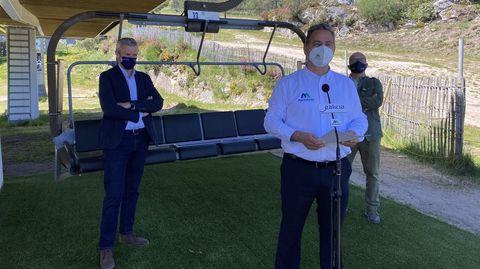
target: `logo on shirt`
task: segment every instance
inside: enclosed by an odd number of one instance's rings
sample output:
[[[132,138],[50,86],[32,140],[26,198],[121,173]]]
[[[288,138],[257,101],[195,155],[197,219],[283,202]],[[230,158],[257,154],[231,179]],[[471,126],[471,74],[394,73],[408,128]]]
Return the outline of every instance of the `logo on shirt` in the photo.
[[[314,101],[314,99],[310,97],[309,93],[305,92],[306,93],[301,93],[301,94],[298,100],[299,102],[310,101]]]
[[[346,113],[347,111],[345,105],[341,104],[321,104],[319,105],[320,113]]]

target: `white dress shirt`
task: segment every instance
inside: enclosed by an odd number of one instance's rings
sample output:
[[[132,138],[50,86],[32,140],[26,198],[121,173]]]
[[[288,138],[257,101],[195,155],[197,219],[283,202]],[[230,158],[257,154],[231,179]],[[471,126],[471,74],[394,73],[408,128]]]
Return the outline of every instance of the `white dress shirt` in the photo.
[[[130,95],[130,99],[131,101],[135,101],[138,99],[137,94],[137,87],[135,77],[135,69],[129,77],[127,70],[126,70],[120,66],[119,66],[121,71],[125,78],[129,89]],[[145,127],[142,116],[141,112],[137,112],[139,113],[139,119],[137,123],[129,121],[128,120],[125,130],[129,130],[140,129]]]
[[[283,151],[296,155],[301,158],[312,161],[332,161],[336,159],[336,143],[329,144],[317,150],[309,150],[302,143],[290,140],[292,135],[296,130],[311,133],[320,138],[332,130],[332,113],[322,113],[320,108],[329,103],[327,95],[322,89],[322,85],[329,84],[329,93],[332,104],[343,105],[345,109],[343,113],[334,113],[335,120],[339,120],[338,131],[345,132],[350,130],[363,137],[369,125],[365,115],[362,111],[361,105],[354,82],[350,78],[330,70],[321,76],[314,73],[306,67],[281,79],[276,84],[269,102],[269,107],[265,118],[264,127],[271,134],[281,139]],[[348,155],[351,151],[349,147],[340,145],[340,153],[342,158]],[[361,136],[358,140],[364,140]]]

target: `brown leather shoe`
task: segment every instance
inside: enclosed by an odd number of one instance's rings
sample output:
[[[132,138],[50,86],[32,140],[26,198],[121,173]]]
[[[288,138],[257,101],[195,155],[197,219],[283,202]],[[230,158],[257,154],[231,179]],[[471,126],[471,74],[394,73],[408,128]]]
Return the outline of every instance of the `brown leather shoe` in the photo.
[[[148,239],[141,237],[137,236],[134,234],[130,234],[124,235],[120,234],[119,242],[125,244],[137,246],[148,246],[150,242],[149,241]]]
[[[107,249],[103,250],[100,250],[100,265],[101,269],[112,269],[115,267],[115,263],[113,257],[113,253],[111,249]]]

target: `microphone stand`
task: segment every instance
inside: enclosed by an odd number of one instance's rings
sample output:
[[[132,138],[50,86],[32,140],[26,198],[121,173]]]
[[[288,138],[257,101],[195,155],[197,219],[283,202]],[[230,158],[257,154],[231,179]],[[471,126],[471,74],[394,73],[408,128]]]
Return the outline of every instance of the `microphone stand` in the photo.
[[[334,224],[332,225],[333,233],[332,232],[333,237],[331,249],[332,251],[331,257],[333,257],[332,262],[332,269],[341,269],[341,201],[342,197],[341,178],[341,169],[340,146],[338,132],[336,126],[334,126],[334,130],[336,139],[336,168],[335,172],[336,184],[333,186],[331,195],[333,199],[333,203],[331,203],[331,212],[334,212]],[[329,104],[331,104],[329,93],[330,88],[328,84],[323,84],[322,89],[327,95]],[[335,119],[333,113],[331,113],[332,119]]]
[[[335,235],[333,245],[334,243],[334,248],[333,248],[335,256],[334,257],[333,269],[341,269],[341,201],[342,197],[341,178],[341,165],[340,150],[338,134],[336,126],[334,127],[336,139],[336,169],[335,173],[336,177],[336,185],[333,189],[333,200],[335,204],[335,214],[334,224],[333,228],[335,232],[334,235]],[[332,117],[333,119],[333,112]]]

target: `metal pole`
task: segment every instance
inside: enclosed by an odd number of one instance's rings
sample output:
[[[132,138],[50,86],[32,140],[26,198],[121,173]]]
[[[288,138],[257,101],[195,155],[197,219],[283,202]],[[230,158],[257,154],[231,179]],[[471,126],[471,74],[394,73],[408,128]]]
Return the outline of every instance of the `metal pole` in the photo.
[[[303,62],[301,61],[297,61],[297,70],[301,70],[303,67]]]
[[[348,51],[346,48],[344,51],[345,70],[346,77],[347,76],[349,75],[348,62]]]
[[[77,23],[89,18],[92,18],[96,16],[96,12],[86,12],[75,16],[63,22],[56,30],[52,36],[49,43],[47,51],[47,72],[48,94],[49,108],[50,126],[50,130],[53,137],[61,133],[62,129],[61,125],[62,119],[61,115],[62,113],[62,108],[58,106],[58,99],[61,98],[58,93],[57,80],[57,72],[56,67],[55,53],[57,45],[64,32]]]
[[[458,58],[458,80],[462,80],[464,76],[463,77],[464,59],[464,39],[462,38],[459,39]]]
[[[466,103],[465,96],[465,80],[463,74],[464,52],[464,39],[460,37],[459,41],[458,58],[458,71],[457,86],[455,90],[455,147],[454,151],[455,157],[460,157],[463,153],[463,149],[464,135],[463,137],[464,129],[464,123]]]
[[[119,28],[118,32],[118,36],[117,40],[120,40],[122,36],[122,29],[124,17],[124,16],[123,12],[121,15],[120,13]]]

